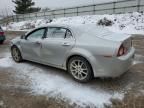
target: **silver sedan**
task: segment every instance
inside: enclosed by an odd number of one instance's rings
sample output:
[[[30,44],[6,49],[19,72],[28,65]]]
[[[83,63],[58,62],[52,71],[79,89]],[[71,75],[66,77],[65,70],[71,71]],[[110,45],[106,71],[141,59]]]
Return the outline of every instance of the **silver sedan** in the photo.
[[[16,38],[11,41],[11,53],[13,58],[16,62],[20,62],[23,60],[28,60],[39,63],[59,68],[66,70],[72,75],[75,80],[82,82],[86,82],[90,80],[94,77],[117,77],[119,76],[128,70],[132,65],[134,55],[135,51],[131,44],[131,38],[129,35],[110,32],[110,31],[101,27],[97,27],[96,25],[87,24],[77,25],[73,25],[67,24],[69,25],[57,24],[49,24],[49,25],[37,28],[31,31],[20,37]]]

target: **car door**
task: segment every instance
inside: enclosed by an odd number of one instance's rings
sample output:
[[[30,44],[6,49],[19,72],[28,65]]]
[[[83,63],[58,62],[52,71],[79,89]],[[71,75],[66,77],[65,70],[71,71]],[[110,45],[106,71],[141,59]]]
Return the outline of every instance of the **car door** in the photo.
[[[40,28],[38,29],[37,29],[29,33],[25,38],[25,40],[24,38],[21,42],[21,46],[23,54],[23,57],[26,59],[34,61],[38,61],[39,62],[41,58],[41,52],[40,54],[41,49],[42,45],[41,47],[41,41],[44,39],[42,39],[45,33],[46,28]]]
[[[64,62],[66,56],[69,51],[71,50],[75,43],[75,40],[73,36],[72,35],[71,31],[68,29],[60,27],[48,27],[46,38],[43,40],[42,45],[42,58],[43,56],[42,61],[45,63],[51,64],[53,65],[62,66]]]

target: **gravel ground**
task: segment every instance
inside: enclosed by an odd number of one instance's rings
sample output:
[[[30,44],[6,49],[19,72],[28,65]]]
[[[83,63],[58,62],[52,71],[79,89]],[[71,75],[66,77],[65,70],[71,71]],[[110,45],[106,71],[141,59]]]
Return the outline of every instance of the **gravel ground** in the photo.
[[[97,90],[97,88],[100,88],[100,90],[104,90],[111,94],[115,94],[115,92],[117,92],[121,94],[123,94],[123,96],[122,100],[119,98],[114,98],[110,100],[113,104],[105,104],[104,106],[110,108],[108,107],[119,108],[143,108],[144,106],[144,53],[144,37],[139,36],[135,36],[134,39],[133,44],[136,49],[135,64],[131,69],[120,77],[119,78],[111,79],[105,79],[97,78],[90,82],[86,84],[77,84],[67,73],[62,70],[57,69],[50,67],[44,66],[39,64],[26,61],[25,62],[24,64],[26,64],[48,71],[47,75],[48,74],[53,75],[57,75],[65,78],[66,81],[70,81],[76,85],[78,85],[82,87],[83,88],[87,88],[87,87],[93,90]],[[46,96],[45,94],[38,94],[36,95],[32,93],[31,88],[31,79],[27,77],[21,78],[23,77],[15,77],[19,74],[23,75],[22,73],[18,73],[16,68],[18,66],[24,65],[23,64],[19,64],[19,65],[15,64],[15,65],[16,67],[7,67],[0,67],[0,108],[70,108],[77,107],[77,108],[81,107],[94,108],[99,106],[91,106],[86,104],[85,106],[81,106],[79,105],[75,102],[71,104],[67,101],[58,98]],[[20,34],[21,33],[7,33],[7,38],[6,42],[2,45],[0,47],[0,59],[6,58],[6,57],[10,56],[8,44],[10,40]]]

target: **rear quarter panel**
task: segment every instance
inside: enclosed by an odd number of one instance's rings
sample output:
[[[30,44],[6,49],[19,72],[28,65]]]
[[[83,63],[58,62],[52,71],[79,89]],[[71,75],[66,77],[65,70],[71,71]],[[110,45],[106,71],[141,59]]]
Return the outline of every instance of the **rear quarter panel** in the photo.
[[[77,55],[81,56],[85,58],[92,64],[94,63],[94,59],[95,61],[97,57],[111,56],[111,57],[116,55],[118,49],[121,43],[122,42],[118,42],[102,39],[97,37],[93,37],[85,35],[81,36],[80,36],[76,38],[76,42],[74,47],[72,49],[67,55],[65,62],[65,66],[66,64],[66,62],[68,58],[72,56]]]
[[[122,42],[110,41],[112,40],[107,40],[92,36],[83,35],[76,39],[76,43],[75,48],[81,49],[85,50],[91,54],[88,55],[94,56],[98,55],[105,56],[115,56],[118,49],[121,43]]]

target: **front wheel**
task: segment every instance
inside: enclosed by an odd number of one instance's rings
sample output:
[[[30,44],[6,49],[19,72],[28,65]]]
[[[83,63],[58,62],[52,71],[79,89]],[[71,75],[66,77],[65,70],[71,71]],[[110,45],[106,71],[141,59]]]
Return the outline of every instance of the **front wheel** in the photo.
[[[77,57],[73,57],[69,60],[68,65],[68,70],[75,80],[76,79],[78,81],[83,83],[86,82],[90,81],[93,77],[93,74],[91,66],[88,61],[84,58],[83,57],[75,56]]]
[[[14,45],[11,49],[11,53],[12,57],[15,62],[21,62],[22,61],[22,57],[19,49],[15,46]]]

